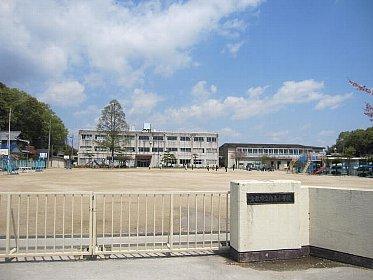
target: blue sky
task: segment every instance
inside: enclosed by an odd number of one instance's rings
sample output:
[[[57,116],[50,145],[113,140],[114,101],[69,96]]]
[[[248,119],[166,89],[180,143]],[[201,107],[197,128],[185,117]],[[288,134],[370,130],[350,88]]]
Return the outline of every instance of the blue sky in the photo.
[[[117,2],[106,0],[78,1],[22,1],[4,0],[0,5],[0,77],[7,85],[20,88],[49,103],[73,133],[79,129],[94,127],[102,107],[115,97],[122,103],[129,123],[140,129],[143,122],[150,122],[158,130],[216,131],[220,133],[220,142],[266,142],[332,145],[340,131],[369,127],[373,124],[362,112],[365,102],[371,102],[370,97],[357,92],[346,82],[349,78],[373,88],[373,2],[356,0],[322,1],[248,0],[206,1],[153,1]]]

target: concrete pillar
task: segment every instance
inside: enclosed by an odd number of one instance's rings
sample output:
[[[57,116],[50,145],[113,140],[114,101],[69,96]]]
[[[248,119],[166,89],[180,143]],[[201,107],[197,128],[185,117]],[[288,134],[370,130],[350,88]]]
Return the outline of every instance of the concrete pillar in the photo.
[[[231,257],[237,261],[242,262],[297,258],[309,254],[309,216],[308,188],[302,188],[300,182],[287,180],[265,181],[247,180],[249,181],[237,181],[231,182],[230,189],[230,208],[231,212],[230,217],[231,225],[230,234],[231,238],[230,243],[230,251]]]

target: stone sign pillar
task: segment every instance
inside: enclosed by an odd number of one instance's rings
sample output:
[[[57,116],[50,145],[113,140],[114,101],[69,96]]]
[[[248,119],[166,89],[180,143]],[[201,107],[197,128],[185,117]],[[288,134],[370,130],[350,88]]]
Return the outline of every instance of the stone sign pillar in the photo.
[[[230,189],[230,219],[231,223],[230,232],[230,253],[232,258],[240,262],[262,261],[268,260],[298,258],[309,254],[309,215],[308,188],[302,188],[299,181],[282,180],[266,181],[249,180],[247,181],[237,181],[231,182]]]

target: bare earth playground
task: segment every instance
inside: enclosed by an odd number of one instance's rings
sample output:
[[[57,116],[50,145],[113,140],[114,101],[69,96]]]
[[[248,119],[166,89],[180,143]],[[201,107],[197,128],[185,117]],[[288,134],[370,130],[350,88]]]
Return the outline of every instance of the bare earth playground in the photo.
[[[102,169],[75,169],[71,170],[57,169],[51,169],[38,173],[33,172],[29,173],[22,173],[16,176],[0,176],[0,192],[49,192],[72,191],[106,191],[108,192],[125,191],[228,191],[230,181],[251,179],[264,180],[276,179],[299,180],[304,185],[325,186],[339,188],[373,188],[373,183],[372,179],[352,176],[324,176],[293,174],[289,174],[280,171],[268,172],[257,171],[231,170],[227,172],[223,169],[216,171],[201,169],[188,170],[180,169],[155,169],[140,168],[136,169],[110,169],[106,170]]]

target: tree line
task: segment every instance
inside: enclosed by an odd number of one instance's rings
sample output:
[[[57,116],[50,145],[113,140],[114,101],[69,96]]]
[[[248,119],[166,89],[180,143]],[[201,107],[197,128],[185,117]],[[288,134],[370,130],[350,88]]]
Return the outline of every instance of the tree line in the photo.
[[[62,152],[68,149],[66,142],[68,131],[61,119],[51,109],[48,104],[39,101],[35,98],[25,92],[15,88],[10,88],[0,82],[0,131],[8,130],[8,119],[10,108],[12,109],[11,124],[11,131],[21,131],[20,138],[30,141],[30,145],[40,149],[41,148],[48,148],[48,141],[49,129],[51,125],[51,143],[55,152],[56,153],[60,151]]]
[[[345,156],[350,157],[356,156],[359,157],[373,156],[373,127],[370,127],[366,129],[358,129],[351,131],[344,131],[340,133],[336,141],[336,144],[328,148],[328,153],[338,153]]]

